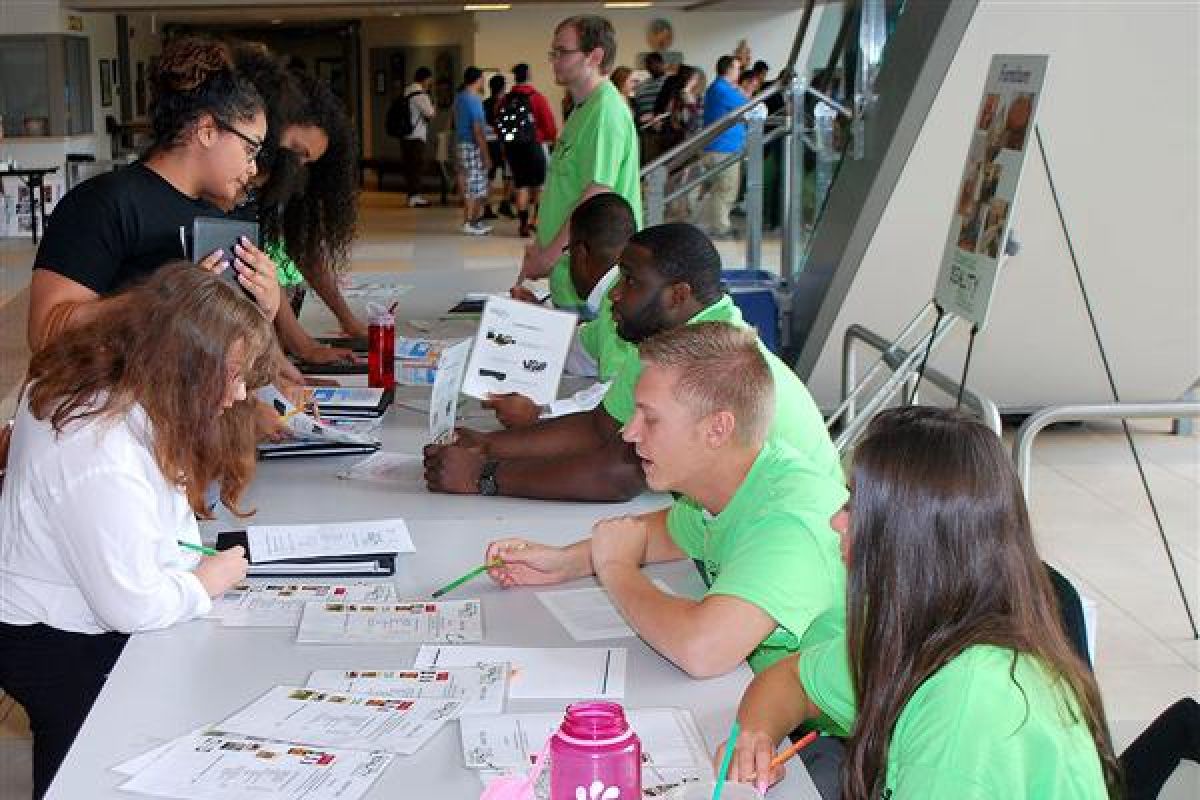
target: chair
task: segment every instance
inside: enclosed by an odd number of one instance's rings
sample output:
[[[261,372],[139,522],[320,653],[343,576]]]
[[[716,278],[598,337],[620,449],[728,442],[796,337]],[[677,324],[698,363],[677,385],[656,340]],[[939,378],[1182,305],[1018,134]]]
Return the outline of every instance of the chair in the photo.
[[[1053,567],[1043,562],[1056,595],[1064,628],[1070,643],[1080,657],[1089,668],[1093,666],[1090,657],[1084,611],[1082,600],[1077,590],[1071,582]]]

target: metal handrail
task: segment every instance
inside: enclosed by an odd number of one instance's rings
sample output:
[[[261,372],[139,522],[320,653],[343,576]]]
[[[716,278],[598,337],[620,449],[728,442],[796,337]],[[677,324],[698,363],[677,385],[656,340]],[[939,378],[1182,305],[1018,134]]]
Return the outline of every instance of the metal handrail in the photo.
[[[852,324],[846,328],[843,340],[842,363],[842,402],[847,399],[857,371],[853,345],[856,340],[880,352],[880,363],[894,370],[910,356],[911,352],[860,324]],[[969,389],[963,389],[963,400],[998,437],[1002,434],[1001,416],[996,403],[989,398]],[[922,374],[924,380],[949,395],[954,396],[959,390],[959,382],[927,364]],[[852,404],[846,411],[844,417],[845,424],[849,425],[857,414]]]
[[[655,169],[672,162],[680,156],[702,149],[730,128],[743,122],[742,117],[761,102],[780,93],[784,88],[777,82],[690,137],[681,142],[641,168],[640,175],[642,179]]]
[[[1127,419],[1200,417],[1200,402],[1184,401],[1170,401],[1157,403],[1122,403],[1054,406],[1045,408],[1029,416],[1016,432],[1013,445],[1013,456],[1017,472],[1027,500],[1029,496],[1032,467],[1032,448],[1034,439],[1043,429],[1056,422],[1079,422],[1101,419]]]

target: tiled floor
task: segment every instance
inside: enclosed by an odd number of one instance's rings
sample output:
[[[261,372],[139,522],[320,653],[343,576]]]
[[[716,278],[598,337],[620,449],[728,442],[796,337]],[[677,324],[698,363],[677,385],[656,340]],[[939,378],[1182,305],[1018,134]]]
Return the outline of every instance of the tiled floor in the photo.
[[[1094,424],[1050,430],[1039,437],[1034,453],[1031,509],[1043,557],[1071,576],[1098,607],[1097,672],[1116,743],[1121,748],[1167,705],[1185,694],[1200,698],[1200,644],[1193,640],[1161,543],[1118,424]],[[516,270],[524,242],[515,237],[515,223],[500,219],[493,237],[473,238],[456,233],[458,216],[444,209],[408,210],[396,196],[369,194],[364,198],[360,239],[355,246],[353,268],[358,271],[462,270],[464,291],[470,288],[470,270],[512,264]],[[1138,423],[1135,437],[1193,610],[1200,616],[1200,437],[1171,435],[1167,423]],[[0,240],[0,415],[10,414],[27,354],[23,346],[31,247],[27,241]],[[29,753],[26,735],[11,703],[0,698],[0,800],[27,798]],[[1181,800],[1200,797],[1200,768],[1189,764],[1177,773],[1164,796]],[[719,245],[727,265],[741,264],[741,243],[723,242]],[[769,264],[778,264],[778,243],[767,242],[764,255]]]

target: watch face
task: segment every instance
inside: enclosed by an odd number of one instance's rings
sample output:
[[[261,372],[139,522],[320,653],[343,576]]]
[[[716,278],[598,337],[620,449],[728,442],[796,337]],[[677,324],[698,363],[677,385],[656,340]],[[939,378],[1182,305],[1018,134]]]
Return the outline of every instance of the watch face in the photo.
[[[486,475],[480,477],[478,484],[479,493],[484,496],[495,496],[498,489],[494,475]]]

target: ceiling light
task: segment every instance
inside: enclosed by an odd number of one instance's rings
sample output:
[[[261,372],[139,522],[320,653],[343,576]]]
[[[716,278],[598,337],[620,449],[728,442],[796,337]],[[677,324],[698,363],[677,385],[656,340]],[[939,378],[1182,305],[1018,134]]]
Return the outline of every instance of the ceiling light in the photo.
[[[511,4],[507,3],[482,3],[478,4],[466,4],[463,8],[464,11],[506,11],[511,9]]]
[[[606,2],[603,4],[605,8],[618,9],[634,9],[651,7],[654,3],[645,1],[639,2]]]

